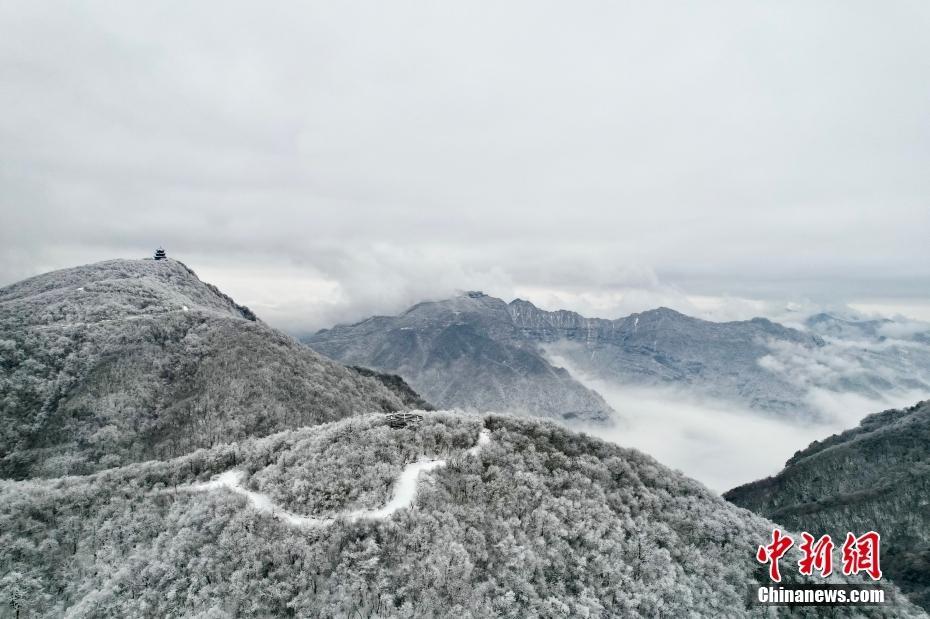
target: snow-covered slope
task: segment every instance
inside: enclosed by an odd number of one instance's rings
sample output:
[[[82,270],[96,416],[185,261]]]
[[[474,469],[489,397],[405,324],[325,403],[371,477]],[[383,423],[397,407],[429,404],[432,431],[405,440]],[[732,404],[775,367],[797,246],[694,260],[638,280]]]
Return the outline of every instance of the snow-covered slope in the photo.
[[[17,478],[82,473],[145,459],[171,457],[214,444],[332,420],[360,412],[403,409],[403,401],[379,381],[363,376],[318,354],[259,321],[252,312],[196,277],[185,265],[173,260],[115,260],[49,273],[0,289],[0,476]]]
[[[81,478],[0,483],[0,605],[14,599],[28,616],[369,617],[718,617],[773,616],[774,609],[748,606],[747,587],[768,577],[754,557],[756,547],[770,535],[773,523],[727,503],[696,483],[645,456],[544,422],[515,417],[427,413],[419,425],[392,430],[381,415],[368,415],[198,452],[172,461],[136,464]],[[416,496],[396,509],[386,510],[411,464],[425,459],[447,463],[416,475]],[[230,492],[221,485],[197,486],[229,470],[241,471],[243,492]],[[883,616],[923,616],[919,611],[896,597]],[[869,616],[863,609],[836,608],[831,616]],[[783,569],[785,581],[799,580],[797,570]],[[321,519],[307,527],[302,515]]]

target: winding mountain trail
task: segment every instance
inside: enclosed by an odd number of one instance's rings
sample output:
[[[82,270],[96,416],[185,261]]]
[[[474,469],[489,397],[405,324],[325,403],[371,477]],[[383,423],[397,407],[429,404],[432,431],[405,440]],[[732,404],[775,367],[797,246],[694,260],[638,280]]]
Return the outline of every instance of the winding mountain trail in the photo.
[[[422,458],[417,461],[406,465],[394,483],[391,498],[384,506],[378,508],[347,511],[334,518],[323,518],[296,514],[275,503],[267,494],[250,490],[242,485],[246,472],[239,470],[229,470],[215,477],[210,481],[192,485],[191,490],[204,492],[222,489],[227,489],[246,497],[251,507],[258,511],[279,519],[292,526],[304,528],[327,526],[339,519],[351,521],[364,520],[384,520],[400,510],[410,507],[416,499],[418,482],[421,474],[446,466],[447,459],[436,459]],[[490,432],[486,429],[481,429],[476,445],[465,452],[470,456],[478,456],[483,448],[490,443]]]

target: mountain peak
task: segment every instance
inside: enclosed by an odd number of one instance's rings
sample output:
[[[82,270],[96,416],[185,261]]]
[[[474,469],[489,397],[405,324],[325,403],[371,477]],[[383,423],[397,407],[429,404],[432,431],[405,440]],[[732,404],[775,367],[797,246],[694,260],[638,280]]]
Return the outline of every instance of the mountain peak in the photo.
[[[149,259],[114,259],[50,272],[30,278],[0,289],[0,304],[11,310],[17,308],[20,316],[32,325],[65,320],[74,323],[192,311],[218,313],[255,322],[257,318],[251,310],[235,301],[216,287],[200,280],[194,271],[182,262],[172,259],[153,260]]]
[[[674,318],[683,318],[693,320],[698,320],[698,319],[668,307],[664,306],[660,306],[656,308],[639,313],[640,316],[646,316],[650,315]]]
[[[356,373],[322,356],[262,323],[250,311],[199,278],[182,262],[167,260],[112,260],[51,272],[0,289],[0,369],[0,401],[4,401],[0,437],[0,477],[55,476],[86,473],[132,461],[176,455],[225,440],[235,440],[336,419],[360,411],[400,409],[405,404],[381,381]],[[2,398],[8,385],[15,385],[15,397]]]

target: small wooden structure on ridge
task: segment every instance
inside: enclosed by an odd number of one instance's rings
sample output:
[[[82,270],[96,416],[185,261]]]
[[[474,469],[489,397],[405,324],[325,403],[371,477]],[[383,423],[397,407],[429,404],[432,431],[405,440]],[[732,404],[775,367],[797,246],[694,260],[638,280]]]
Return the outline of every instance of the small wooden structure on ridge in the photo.
[[[416,413],[404,412],[395,412],[386,414],[389,427],[396,429],[418,424],[422,421],[422,415]]]
[[[158,247],[155,251],[154,256],[154,260],[164,260],[167,258],[165,250],[161,247]]]

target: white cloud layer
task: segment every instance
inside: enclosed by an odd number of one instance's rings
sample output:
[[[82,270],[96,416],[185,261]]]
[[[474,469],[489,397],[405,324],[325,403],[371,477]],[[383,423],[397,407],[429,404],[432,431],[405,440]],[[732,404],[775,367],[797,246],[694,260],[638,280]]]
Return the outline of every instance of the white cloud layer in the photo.
[[[538,290],[541,298],[610,316],[661,303],[687,309],[705,299],[728,300],[714,311],[723,317],[745,300],[798,299],[917,306],[930,288],[930,175],[929,4],[921,2],[763,3],[423,2],[194,3],[170,1],[153,3],[6,1],[0,10],[0,283],[94,259],[142,256],[159,244],[288,329],[306,330],[400,307],[461,288],[481,288],[505,297]]]
[[[865,415],[894,407],[908,406],[928,395],[924,392],[901,392],[889,397],[871,398],[852,393],[839,393],[823,389],[813,390],[810,395],[811,404],[826,415],[829,421],[816,423],[783,419],[724,402],[708,401],[680,391],[619,386],[571,372],[587,386],[598,391],[623,419],[615,428],[591,427],[588,433],[620,445],[639,449],[666,465],[679,470],[721,493],[738,485],[776,474],[793,454],[811,443],[855,426]]]

